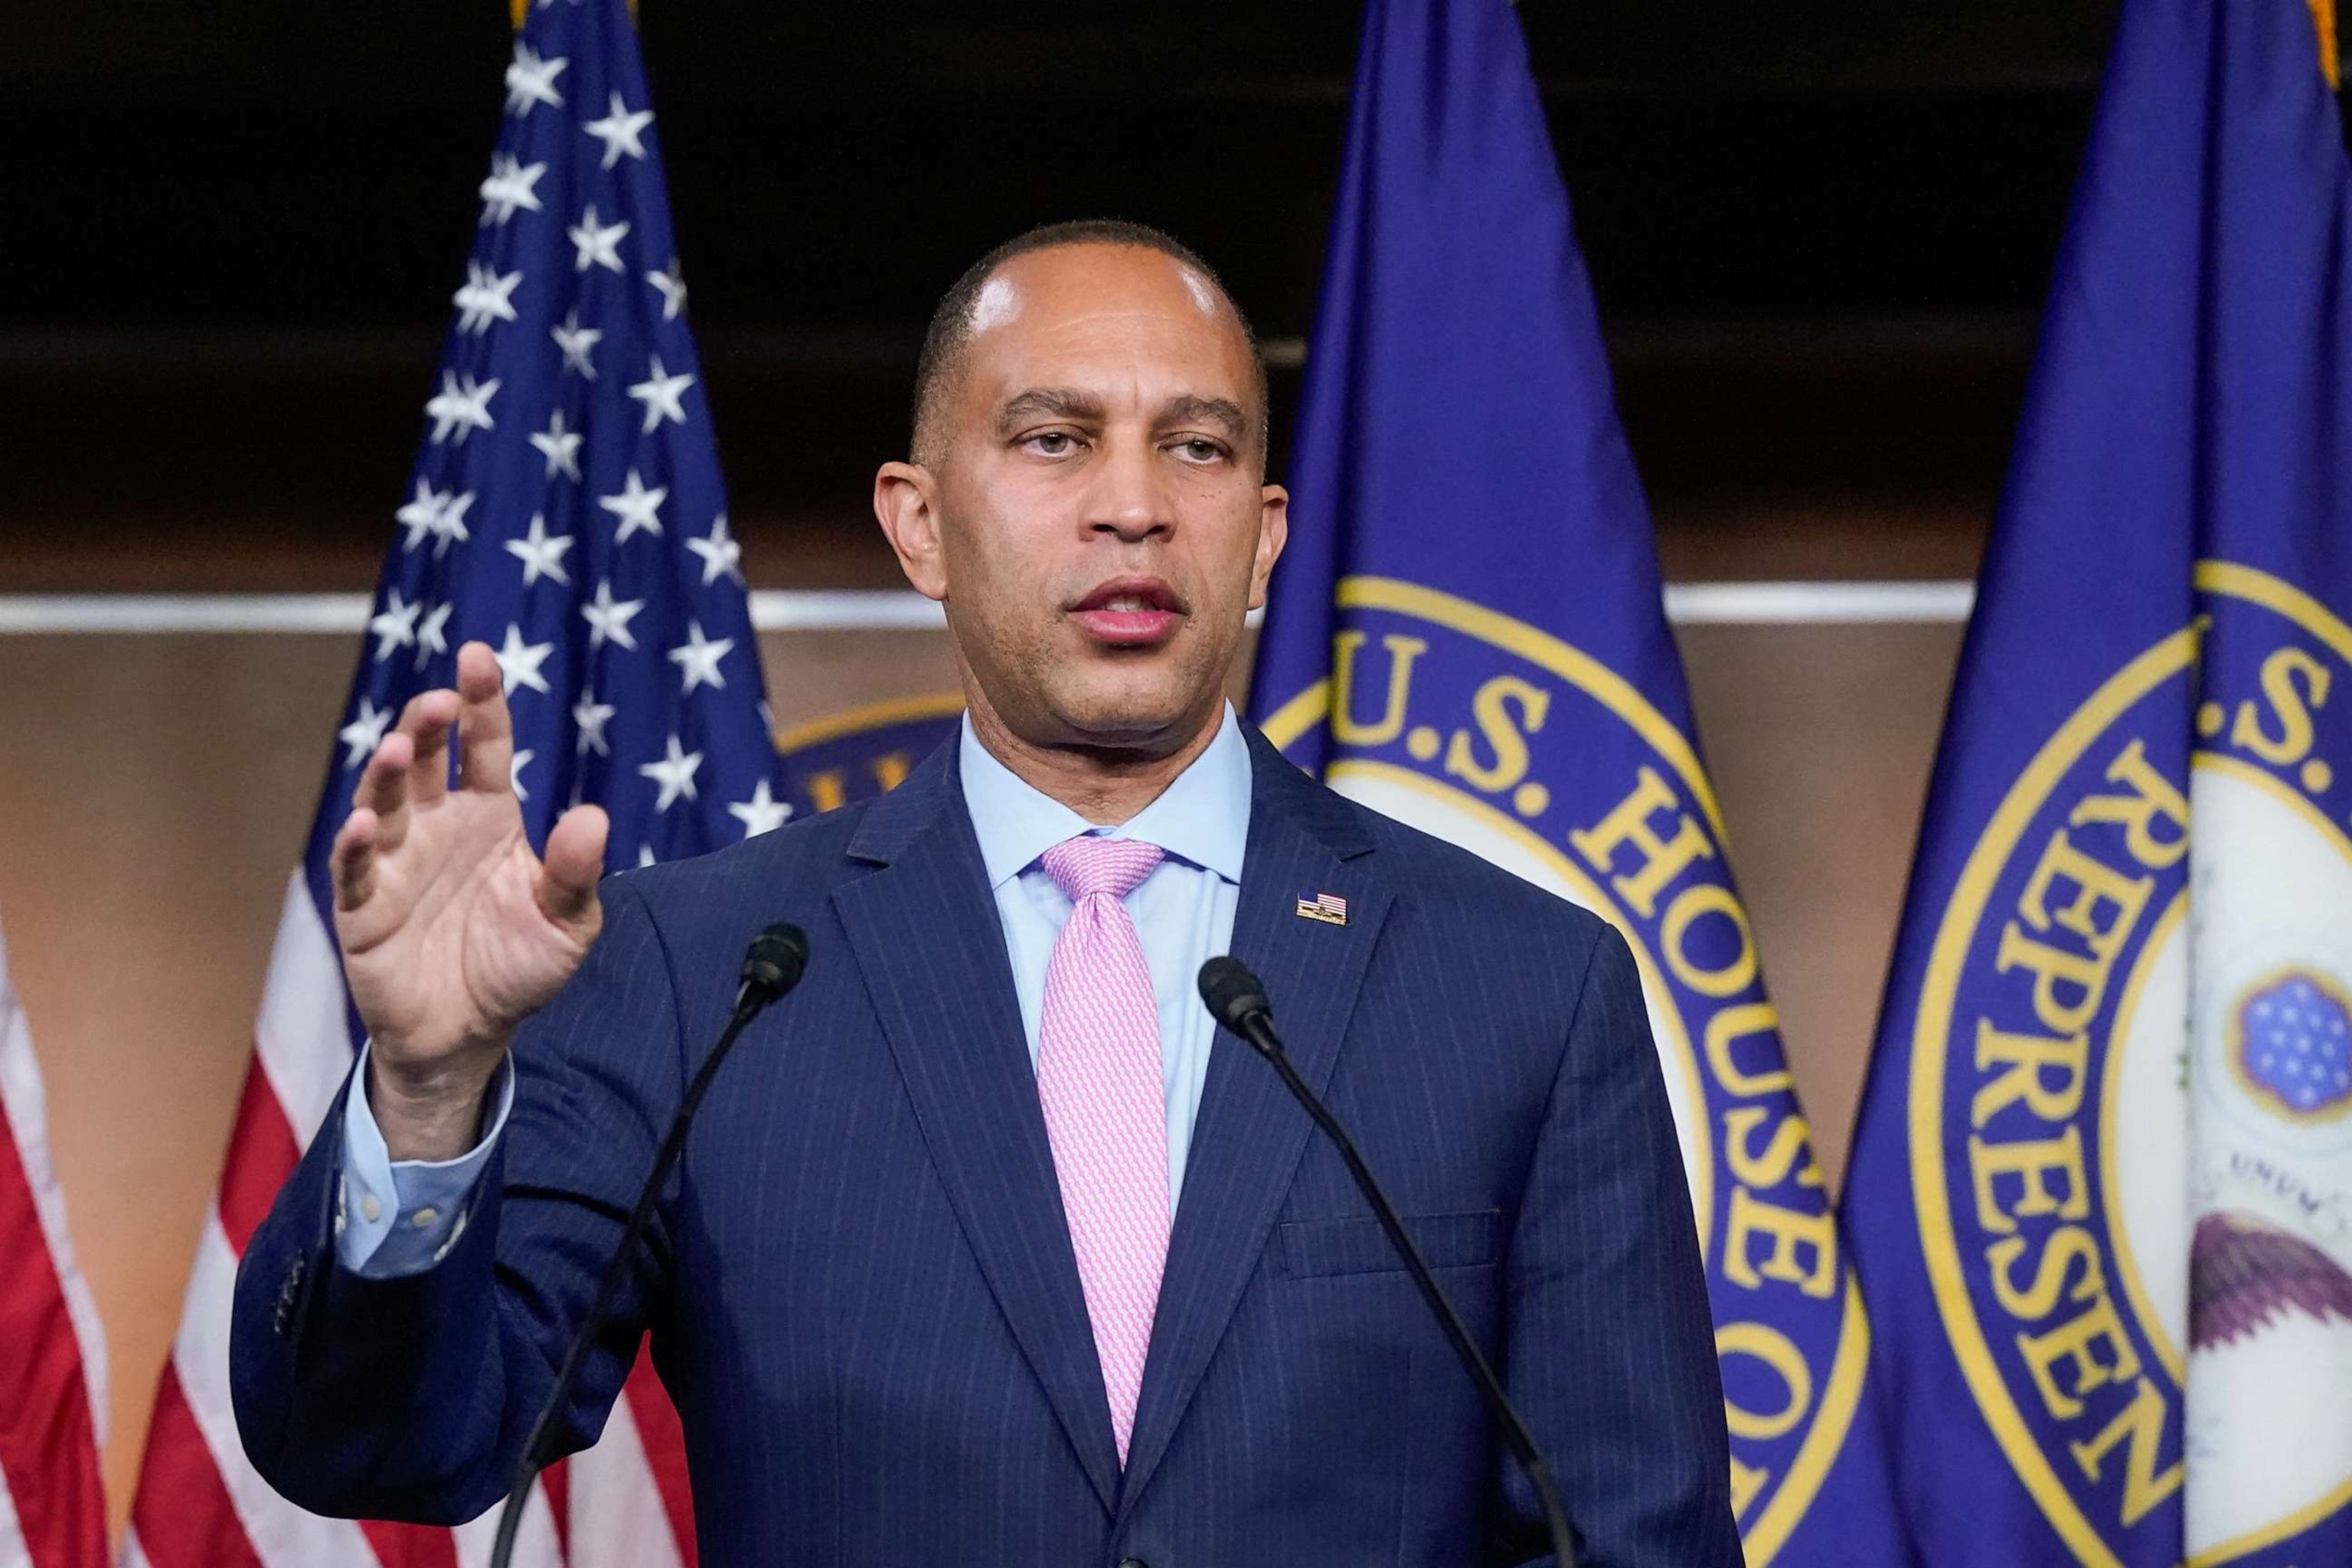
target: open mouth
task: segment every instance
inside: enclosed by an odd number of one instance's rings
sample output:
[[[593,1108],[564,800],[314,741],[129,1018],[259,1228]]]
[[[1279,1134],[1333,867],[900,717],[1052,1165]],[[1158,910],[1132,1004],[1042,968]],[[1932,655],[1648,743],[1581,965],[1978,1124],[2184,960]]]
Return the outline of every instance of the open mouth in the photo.
[[[1171,637],[1188,608],[1165,580],[1148,576],[1123,576],[1102,583],[1069,608],[1072,616],[1088,637],[1113,647],[1143,647],[1160,643]]]

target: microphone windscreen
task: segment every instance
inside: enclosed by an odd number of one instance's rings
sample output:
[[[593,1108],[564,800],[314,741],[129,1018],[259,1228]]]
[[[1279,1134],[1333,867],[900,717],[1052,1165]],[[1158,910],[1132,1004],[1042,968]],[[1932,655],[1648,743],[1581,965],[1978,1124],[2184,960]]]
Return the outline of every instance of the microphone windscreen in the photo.
[[[1271,1008],[1264,986],[1245,964],[1228,954],[1208,959],[1198,974],[1199,993],[1213,1016],[1223,1027],[1241,1035],[1244,1022],[1256,1015],[1270,1016]]]
[[[790,922],[776,922],[755,937],[746,952],[741,978],[745,984],[779,997],[797,984],[806,966],[809,942],[802,929]]]

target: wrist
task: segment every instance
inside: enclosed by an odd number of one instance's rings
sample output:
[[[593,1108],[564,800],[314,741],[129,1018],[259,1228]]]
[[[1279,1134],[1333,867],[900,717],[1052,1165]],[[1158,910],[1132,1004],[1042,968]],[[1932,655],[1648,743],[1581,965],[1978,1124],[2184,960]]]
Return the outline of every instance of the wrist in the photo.
[[[380,1050],[371,1050],[364,1090],[373,1117],[383,1134],[389,1157],[395,1163],[415,1161],[440,1162],[458,1158],[478,1146],[488,1093],[505,1054],[504,1041],[457,1061],[445,1060],[425,1067],[391,1065]]]

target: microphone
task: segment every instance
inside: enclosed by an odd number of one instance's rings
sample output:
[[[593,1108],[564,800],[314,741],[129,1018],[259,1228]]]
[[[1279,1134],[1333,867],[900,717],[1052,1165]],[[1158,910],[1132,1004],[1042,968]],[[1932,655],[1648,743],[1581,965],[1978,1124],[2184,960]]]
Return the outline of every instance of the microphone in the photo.
[[[1528,1427],[1510,1404],[1499,1381],[1346,1131],[1298,1075],[1273,1027],[1271,1005],[1262,984],[1244,963],[1228,954],[1208,959],[1197,976],[1200,995],[1217,1022],[1253,1047],[1272,1067],[1295,1099],[1333,1143],[1486,1403],[1491,1420],[1528,1476],[1543,1507],[1556,1568],[1575,1568],[1572,1533],[1551,1473]]]
[[[713,1047],[689,1082],[622,1234],[603,1273],[589,1311],[575,1331],[554,1383],[533,1423],[520,1457],[516,1479],[503,1505],[489,1568],[509,1568],[525,1502],[537,1476],[550,1460],[545,1451],[557,1418],[583,1369],[666,1181],[680,1157],[690,1122],[716,1072],[746,1026],[765,1008],[790,992],[801,980],[808,959],[808,941],[801,927],[779,921],[758,933],[746,951],[733,1012]]]

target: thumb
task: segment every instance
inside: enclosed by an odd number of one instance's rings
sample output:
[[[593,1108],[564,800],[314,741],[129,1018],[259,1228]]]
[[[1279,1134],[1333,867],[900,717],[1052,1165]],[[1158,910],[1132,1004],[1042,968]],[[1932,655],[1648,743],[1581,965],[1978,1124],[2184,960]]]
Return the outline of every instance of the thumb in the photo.
[[[582,805],[566,811],[549,833],[543,864],[535,891],[539,905],[550,919],[572,929],[593,929],[599,914],[596,889],[603,868],[610,824],[604,810],[593,805]]]

